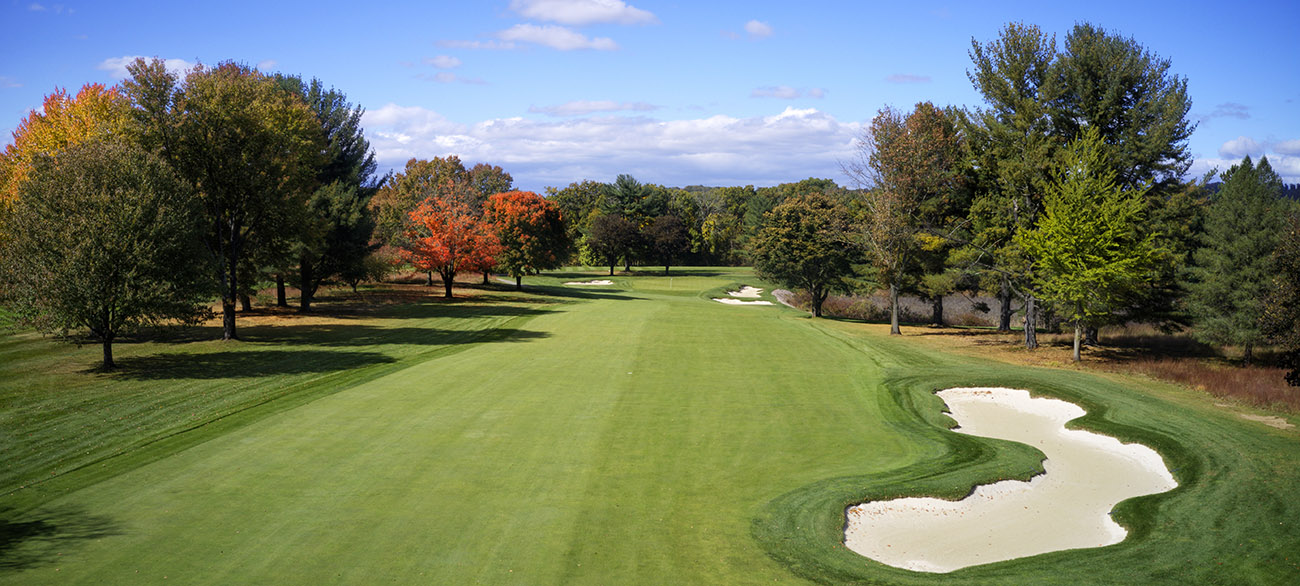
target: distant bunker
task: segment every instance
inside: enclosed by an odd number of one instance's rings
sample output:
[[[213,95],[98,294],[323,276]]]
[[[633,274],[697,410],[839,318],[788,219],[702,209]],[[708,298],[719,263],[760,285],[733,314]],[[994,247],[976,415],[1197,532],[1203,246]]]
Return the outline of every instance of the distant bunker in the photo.
[[[1062,400],[1031,397],[1028,391],[1002,388],[954,388],[939,392],[959,426],[954,431],[971,435],[1015,441],[1034,446],[1045,454],[1044,472],[1027,482],[1010,480],[976,487],[972,494],[959,501],[913,497],[863,503],[846,509],[845,544],[851,550],[885,564],[915,571],[943,573],[967,567],[1063,550],[1099,547],[1118,543],[1126,537],[1126,530],[1109,517],[1114,506],[1125,499],[1169,491],[1178,485],[1157,451],[1139,444],[1124,444],[1115,438],[1087,431],[1064,428],[1067,422],[1086,414],[1081,407]]]

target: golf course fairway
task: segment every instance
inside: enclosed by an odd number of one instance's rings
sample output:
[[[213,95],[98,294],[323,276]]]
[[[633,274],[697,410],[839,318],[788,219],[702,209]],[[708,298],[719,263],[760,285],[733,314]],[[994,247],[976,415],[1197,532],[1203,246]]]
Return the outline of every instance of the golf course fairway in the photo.
[[[389,357],[349,367],[354,377],[313,371],[330,390],[287,393],[236,418],[216,419],[0,494],[0,584],[310,584],[333,583],[492,584],[766,584],[779,583],[1024,584],[1028,583],[1300,584],[1300,435],[1235,418],[1201,394],[1163,384],[1059,369],[1030,369],[934,351],[921,336],[889,337],[876,325],[819,319],[783,306],[731,306],[710,301],[743,284],[773,290],[746,269],[675,269],[671,278],[652,273],[613,277],[609,287],[566,287],[562,283],[604,278],[600,271],[528,277],[523,292],[480,292],[484,334],[455,345],[418,347],[418,328],[452,332],[470,327],[454,306],[430,306],[355,327],[372,338],[352,338],[350,351],[375,339],[371,352]],[[1124,501],[1112,513],[1129,537],[1114,546],[1052,553],[932,575],[885,566],[843,548],[844,509],[855,503],[908,496],[963,497],[976,485],[1040,473],[1041,452],[1022,444],[954,433],[935,390],[960,386],[1008,386],[1077,403],[1089,414],[1073,424],[1159,451],[1180,485],[1171,492]],[[292,338],[295,352],[334,352],[343,342],[321,344]],[[403,340],[381,345],[386,329],[405,328]],[[107,385],[142,385],[155,380],[112,379]],[[23,448],[21,437],[4,437],[5,447]],[[174,385],[202,376],[178,372]]]

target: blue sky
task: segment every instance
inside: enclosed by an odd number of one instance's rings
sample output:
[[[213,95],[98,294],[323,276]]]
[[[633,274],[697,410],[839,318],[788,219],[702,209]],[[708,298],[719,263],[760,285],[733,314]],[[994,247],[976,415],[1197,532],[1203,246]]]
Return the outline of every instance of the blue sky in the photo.
[[[907,109],[920,100],[963,106],[982,105],[966,76],[971,39],[993,41],[1008,21],[1036,24],[1057,37],[1059,47],[1075,22],[1087,21],[1130,37],[1172,63],[1174,73],[1188,78],[1196,130],[1190,142],[1195,173],[1265,153],[1288,182],[1300,183],[1300,50],[1295,40],[1300,2],[990,2],[661,2],[649,0],[502,0],[479,2],[102,2],[3,0],[6,33],[0,40],[0,134],[10,143],[13,127],[55,87],[78,88],[87,82],[116,83],[125,74],[121,64],[133,56],[162,57],[180,69],[197,62],[241,61],[263,69],[319,78],[367,109],[364,126],[384,168],[400,168],[409,157],[459,156],[468,163],[490,162],[513,174],[517,187],[536,191],[585,179],[611,181],[619,172],[664,185],[769,185],[815,176],[847,183],[838,163],[854,156],[853,142],[863,126],[885,105]]]

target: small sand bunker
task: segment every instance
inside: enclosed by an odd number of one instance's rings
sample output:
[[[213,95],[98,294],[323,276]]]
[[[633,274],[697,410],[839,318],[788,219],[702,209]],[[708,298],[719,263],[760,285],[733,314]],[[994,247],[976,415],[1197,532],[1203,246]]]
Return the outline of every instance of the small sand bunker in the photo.
[[[609,280],[593,280],[589,281],[581,282],[574,281],[562,283],[565,285],[573,285],[584,286],[593,285],[598,286],[609,285],[613,285],[613,281]]]
[[[747,300],[732,298],[713,298],[714,301],[730,305],[772,305],[772,302],[763,300]]]
[[[904,498],[863,503],[846,509],[845,545],[853,551],[891,566],[926,572],[948,572],[970,566],[1030,556],[1053,551],[1106,546],[1123,541],[1127,532],[1108,516],[1117,503],[1130,498],[1172,490],[1178,485],[1157,452],[1140,444],[1124,444],[1115,438],[1081,430],[1064,429],[1065,423],[1086,413],[1073,403],[1047,398],[1031,398],[1027,391],[997,388],[958,388],[939,392],[960,427],[953,431],[1031,444],[1045,454],[1044,473],[1028,481],[1004,481],[977,487],[970,496],[957,502],[933,498]]]
[[[759,298],[763,290],[763,289],[750,286],[744,286],[738,291],[729,291],[728,295],[735,298],[746,298],[755,299]]]

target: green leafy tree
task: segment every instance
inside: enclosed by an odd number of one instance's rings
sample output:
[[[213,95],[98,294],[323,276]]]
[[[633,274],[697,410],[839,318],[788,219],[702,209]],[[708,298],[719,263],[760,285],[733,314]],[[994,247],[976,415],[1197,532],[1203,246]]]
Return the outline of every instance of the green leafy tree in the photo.
[[[32,170],[19,189],[12,239],[0,253],[0,273],[4,277],[3,295],[22,319],[41,330],[77,340],[83,330],[102,345],[103,369],[115,369],[112,347],[114,340],[134,327],[173,320],[194,321],[207,315],[205,304],[211,292],[211,267],[206,264],[199,235],[199,207],[191,189],[163,160],[124,140],[88,139],[54,156],[42,155],[31,159]]]
[[[600,216],[595,219],[585,240],[585,244],[593,256],[610,267],[610,276],[614,275],[615,266],[621,259],[626,262],[625,270],[630,269],[631,258],[641,246],[641,233],[635,224],[622,216],[613,214]]]
[[[1062,164],[1054,173],[1054,180],[1044,200],[1044,209],[1036,228],[1016,234],[1019,242],[1037,261],[1037,274],[1044,297],[1054,303],[1063,316],[1075,325],[1073,360],[1079,362],[1083,328],[1092,321],[1107,316],[1123,305],[1132,291],[1151,279],[1159,252],[1155,246],[1153,234],[1142,234],[1140,227],[1145,215],[1144,190],[1125,190],[1118,185],[1099,134],[1090,130],[1080,139],[1068,145]]]
[[[814,193],[794,197],[770,210],[754,244],[754,267],[760,276],[780,283],[788,287],[807,290],[810,294],[813,317],[821,317],[823,304],[831,291],[848,289],[847,278],[853,273],[852,264],[855,259],[854,247],[850,245],[852,217],[845,205],[830,196]]]
[[[123,84],[136,109],[137,120],[142,124],[141,139],[146,146],[157,148],[180,174],[196,187],[203,210],[206,248],[220,268],[224,339],[237,339],[235,305],[240,292],[240,268],[255,242],[279,233],[306,213],[305,201],[314,189],[314,173],[325,146],[318,121],[305,103],[297,96],[283,90],[275,80],[245,66],[229,62],[212,67],[195,66],[180,85],[156,58],[151,62],[140,59],[128,67],[133,77]]]
[[[665,267],[665,276],[669,273],[670,267],[689,251],[690,245],[690,234],[685,224],[676,215],[664,215],[656,218],[646,228],[644,236],[651,257],[657,262]]]
[[[1266,340],[1260,322],[1276,269],[1273,253],[1284,229],[1285,213],[1279,198],[1282,182],[1265,157],[1257,166],[1248,157],[1221,174],[1222,185],[1208,207],[1204,224],[1203,247],[1196,251],[1189,271],[1188,306],[1195,323],[1194,334],[1204,342],[1242,347],[1245,363],[1251,362],[1254,347]]]

